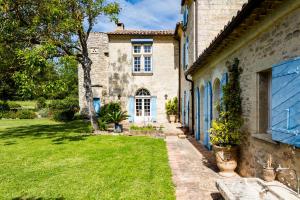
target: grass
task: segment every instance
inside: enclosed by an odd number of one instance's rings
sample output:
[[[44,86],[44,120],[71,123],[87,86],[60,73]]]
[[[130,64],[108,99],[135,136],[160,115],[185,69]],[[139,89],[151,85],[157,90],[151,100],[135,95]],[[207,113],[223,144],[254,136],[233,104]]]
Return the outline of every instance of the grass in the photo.
[[[144,137],[108,136],[91,136],[86,134],[89,130],[89,126],[80,120],[68,123],[59,123],[44,119],[36,119],[34,120],[0,120],[0,199],[30,200],[37,199],[45,200],[58,199],[175,199],[165,144],[164,140]]]

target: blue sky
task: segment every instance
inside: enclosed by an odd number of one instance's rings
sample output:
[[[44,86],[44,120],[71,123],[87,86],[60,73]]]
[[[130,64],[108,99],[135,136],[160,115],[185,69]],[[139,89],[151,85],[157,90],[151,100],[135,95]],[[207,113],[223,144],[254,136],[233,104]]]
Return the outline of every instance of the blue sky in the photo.
[[[152,30],[169,29],[173,30],[176,24],[180,19],[180,4],[181,0],[116,0],[120,5],[122,9],[119,17],[119,21],[124,23],[126,29],[141,29]],[[98,24],[94,26],[94,31],[100,32],[104,32],[113,31],[115,28],[115,24],[108,19],[102,16],[103,17],[99,17]]]

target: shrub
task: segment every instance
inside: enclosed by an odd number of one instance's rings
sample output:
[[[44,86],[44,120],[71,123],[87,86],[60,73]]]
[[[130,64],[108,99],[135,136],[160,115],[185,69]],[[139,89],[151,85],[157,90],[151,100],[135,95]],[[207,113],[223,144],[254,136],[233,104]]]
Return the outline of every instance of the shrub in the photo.
[[[67,99],[59,100],[52,100],[48,106],[50,110],[50,113],[55,121],[69,121],[74,119],[74,117],[75,113],[79,111],[79,106],[78,99],[72,98],[65,98]]]
[[[127,119],[130,116],[126,114],[128,112],[124,111],[118,111],[116,112],[108,113],[109,120],[114,123],[117,124],[118,124],[122,121]]]
[[[98,120],[99,128],[101,131],[107,131],[108,128],[107,123],[108,122],[103,121],[100,119]]]
[[[14,119],[18,118],[17,113],[14,111],[2,111],[0,114],[1,120],[2,118],[7,119]]]
[[[58,121],[70,121],[74,119],[74,113],[75,115],[74,111],[70,110],[57,110],[53,112],[53,120]]]
[[[218,119],[212,121],[212,128],[209,130],[210,134],[211,144],[225,147],[229,147],[237,145],[240,143],[241,128],[243,124],[242,111],[242,103],[240,83],[240,76],[243,70],[239,66],[239,60],[235,59],[233,64],[228,65],[229,79],[228,83],[222,87],[223,93],[223,97],[221,100],[219,107],[220,115]]]
[[[38,114],[43,118],[47,118],[51,116],[50,110],[48,108],[44,108],[40,110],[39,109]]]
[[[3,111],[1,112],[5,111],[9,111],[10,109],[8,104],[7,101],[0,101],[0,111]]]
[[[36,109],[41,110],[39,109],[46,108],[47,105],[46,100],[44,97],[39,97],[37,100],[36,105]]]
[[[16,112],[17,118],[22,119],[33,119],[37,117],[36,113],[34,111],[30,110],[20,110]]]
[[[154,131],[157,129],[155,127],[151,125],[143,126],[131,125],[130,128],[130,130],[141,131]]]
[[[102,121],[106,121],[107,123],[111,123],[113,122],[110,117],[109,114],[116,113],[121,111],[121,107],[120,103],[116,102],[112,102],[108,104],[105,104],[105,105],[101,107],[99,115],[99,117]]]
[[[167,115],[177,115],[178,111],[178,101],[177,97],[174,97],[173,100],[168,100],[166,103],[165,107],[166,109]]]
[[[15,110],[15,111],[22,108],[23,107],[19,104],[15,102],[9,101],[8,104],[10,110]]]

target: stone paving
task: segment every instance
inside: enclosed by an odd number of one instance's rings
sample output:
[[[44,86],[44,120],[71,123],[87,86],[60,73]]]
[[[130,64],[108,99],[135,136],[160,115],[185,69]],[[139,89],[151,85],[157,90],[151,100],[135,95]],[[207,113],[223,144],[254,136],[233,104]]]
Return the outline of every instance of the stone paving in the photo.
[[[215,165],[212,152],[208,151],[193,139],[180,139],[175,136],[167,136],[166,139],[168,151],[169,158],[169,162],[172,170],[173,177],[173,181],[176,187],[176,200],[219,200],[223,199],[217,189],[215,183],[216,180],[221,178],[216,171],[217,169],[216,165]]]

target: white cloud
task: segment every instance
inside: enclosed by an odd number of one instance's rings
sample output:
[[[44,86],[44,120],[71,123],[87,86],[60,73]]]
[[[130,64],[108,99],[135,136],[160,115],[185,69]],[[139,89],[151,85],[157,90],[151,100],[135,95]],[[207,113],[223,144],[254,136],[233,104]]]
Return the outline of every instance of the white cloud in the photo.
[[[119,17],[119,21],[124,23],[126,29],[144,29],[149,30],[170,29],[174,29],[176,24],[180,19],[180,0],[141,0],[133,4],[125,0],[116,0],[119,2],[122,9]],[[115,29],[114,23],[110,21],[107,17],[100,16],[97,25],[95,25],[94,30],[95,31],[103,32],[112,31]]]

